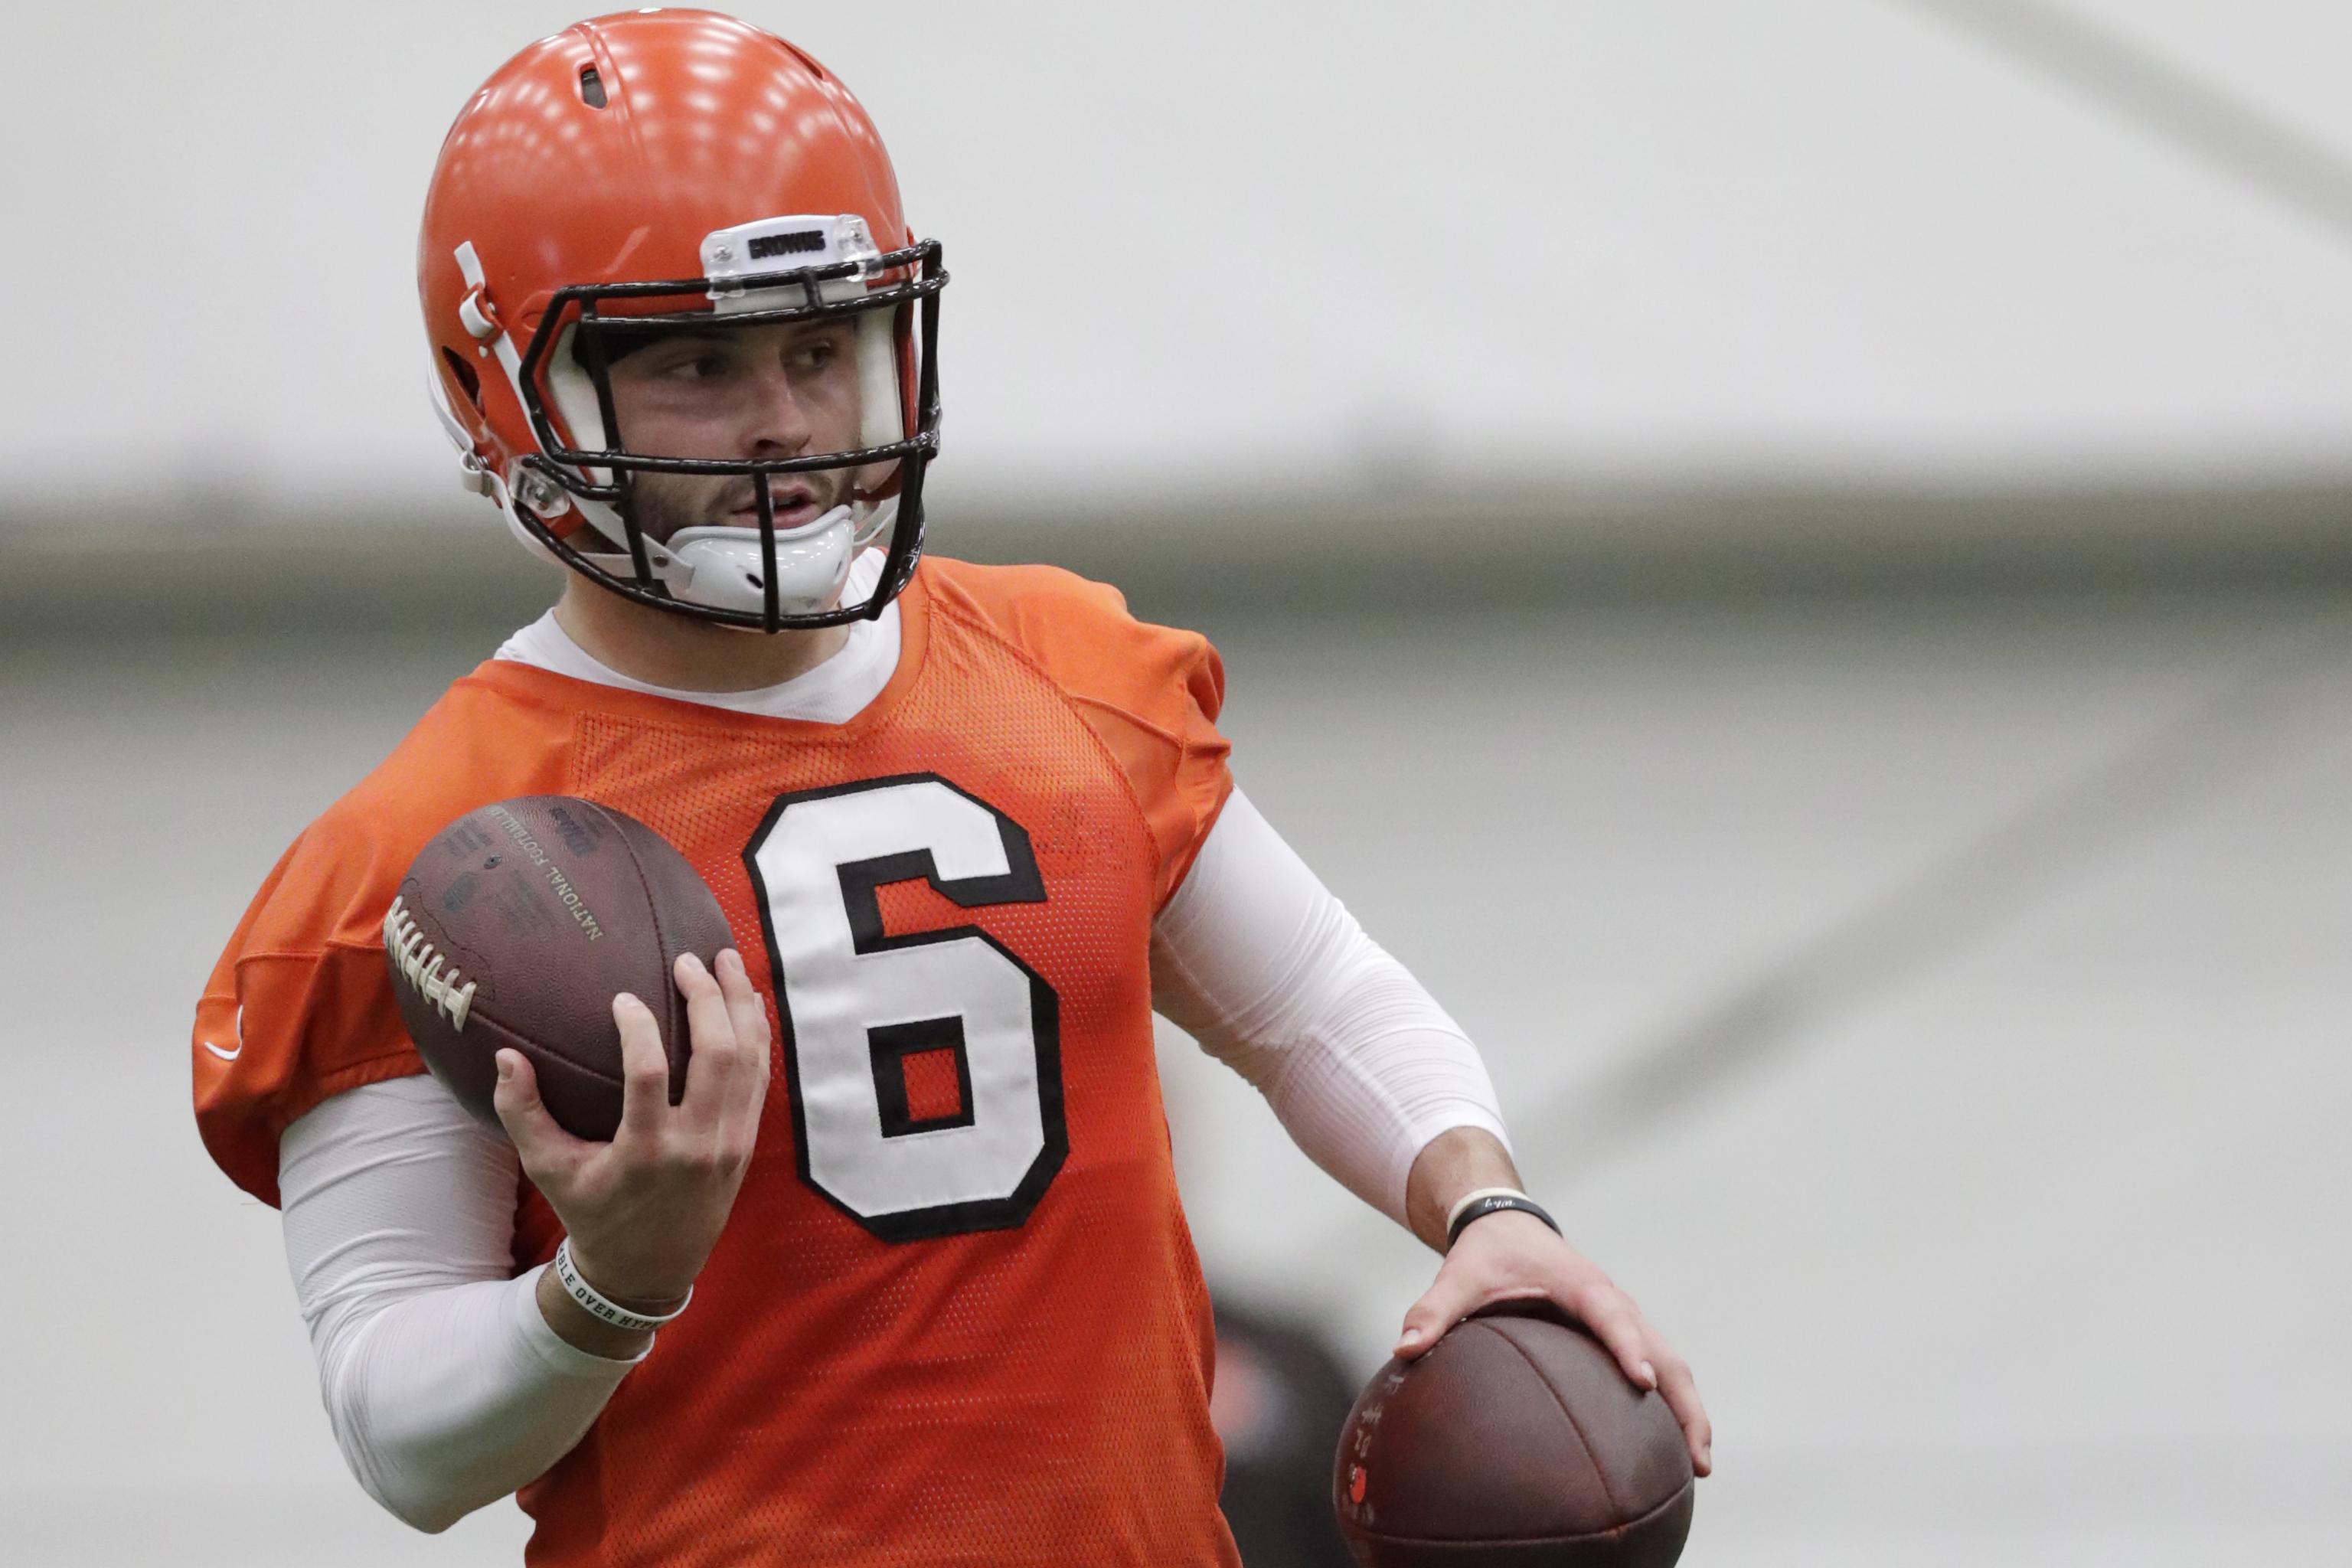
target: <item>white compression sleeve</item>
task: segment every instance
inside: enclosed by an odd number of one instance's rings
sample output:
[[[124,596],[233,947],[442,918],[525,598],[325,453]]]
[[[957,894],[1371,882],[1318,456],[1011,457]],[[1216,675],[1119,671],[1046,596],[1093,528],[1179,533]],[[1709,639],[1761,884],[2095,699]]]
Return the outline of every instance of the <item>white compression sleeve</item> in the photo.
[[[519,1164],[510,1144],[466,1111],[436,1081],[417,1076],[362,1087],[333,1096],[291,1123],[281,1137],[279,1184],[288,1258],[319,1368],[322,1396],[338,1444],[362,1487],[394,1515],[420,1530],[437,1531],[541,1475],[578,1442],[634,1363],[596,1358],[563,1342],[544,1321],[534,1296],[540,1268],[509,1279]]]
[[[1479,1127],[1507,1142],[1490,1079],[1468,1037],[1396,959],[1379,947],[1237,789],[1226,804],[1184,880],[1155,921],[1151,952],[1155,1006],[1260,1089],[1290,1135],[1318,1164],[1370,1204],[1402,1223],[1408,1174],[1414,1158],[1432,1139],[1455,1126]]]

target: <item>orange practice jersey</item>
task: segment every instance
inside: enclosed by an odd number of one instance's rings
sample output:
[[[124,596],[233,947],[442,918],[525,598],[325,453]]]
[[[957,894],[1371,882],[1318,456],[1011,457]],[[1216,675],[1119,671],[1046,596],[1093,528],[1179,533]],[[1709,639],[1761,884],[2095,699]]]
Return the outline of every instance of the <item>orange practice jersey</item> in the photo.
[[[439,827],[474,806],[522,794],[579,794],[637,816],[673,841],[712,886],[776,1021],[777,1065],[750,1173],[689,1309],[623,1383],[583,1442],[521,1496],[537,1524],[527,1560],[547,1565],[1237,1564],[1216,1500],[1223,1460],[1207,1413],[1213,1341],[1205,1293],[1175,1188],[1151,1039],[1148,933],[1229,793],[1219,661],[1201,637],[1133,621],[1114,592],[1047,568],[984,568],[929,559],[902,598],[899,666],[868,709],[839,727],[746,715],[589,684],[498,660],[458,680],[385,762],[299,837],[270,874],[222,957],[199,1008],[194,1051],[197,1121],[214,1158],[243,1188],[273,1204],[282,1129],[331,1093],[422,1070],[391,992],[380,927],[405,867]],[[544,1201],[527,1190],[518,1215],[517,1268],[550,1258],[560,1231]]]

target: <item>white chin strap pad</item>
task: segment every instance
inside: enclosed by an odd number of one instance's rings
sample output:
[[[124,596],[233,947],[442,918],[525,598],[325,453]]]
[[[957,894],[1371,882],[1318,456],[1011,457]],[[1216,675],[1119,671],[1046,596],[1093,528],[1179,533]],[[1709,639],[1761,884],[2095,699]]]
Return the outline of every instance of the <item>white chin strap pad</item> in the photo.
[[[761,531],[731,526],[698,526],[680,530],[666,542],[667,563],[656,571],[673,595],[681,601],[726,610],[762,613],[766,604]],[[776,530],[776,607],[784,615],[811,614],[835,606],[862,542],[851,508],[844,504],[797,528]]]

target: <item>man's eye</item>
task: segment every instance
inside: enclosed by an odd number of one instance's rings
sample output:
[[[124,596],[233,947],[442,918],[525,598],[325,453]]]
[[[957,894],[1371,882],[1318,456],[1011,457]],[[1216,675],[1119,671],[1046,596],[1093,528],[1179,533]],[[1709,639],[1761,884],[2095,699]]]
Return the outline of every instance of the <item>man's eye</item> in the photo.
[[[848,331],[836,328],[804,340],[795,354],[796,360],[814,367],[833,366],[850,359],[854,353],[854,335]]]
[[[723,376],[729,369],[726,359],[719,354],[712,353],[693,356],[675,363],[667,374],[681,380],[709,380]]]

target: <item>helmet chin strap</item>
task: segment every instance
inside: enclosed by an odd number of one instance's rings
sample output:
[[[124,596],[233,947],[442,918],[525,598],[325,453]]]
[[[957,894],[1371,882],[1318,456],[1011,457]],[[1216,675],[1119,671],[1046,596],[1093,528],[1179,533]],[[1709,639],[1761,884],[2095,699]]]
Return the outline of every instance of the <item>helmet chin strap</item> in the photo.
[[[799,527],[776,529],[777,609],[786,616],[817,613],[836,608],[856,559],[869,545],[887,544],[896,522],[897,499],[859,500],[835,507]],[[653,578],[679,602],[761,615],[765,610],[764,564],[760,529],[729,525],[697,525],[678,530],[665,542],[645,541],[646,559]],[[584,552],[587,562],[625,579],[635,572],[630,555],[617,552]],[[586,502],[580,507],[596,535],[606,535],[607,528],[598,514],[614,515],[609,508]],[[623,535],[607,542],[619,545],[625,537],[615,518],[609,532]]]
[[[671,565],[656,570],[674,597],[685,602],[723,609],[760,613],[766,605],[765,561],[760,529],[709,525],[681,529],[666,541],[665,552]],[[845,503],[797,528],[775,530],[776,604],[781,614],[814,614],[835,607],[861,542],[854,510]]]

